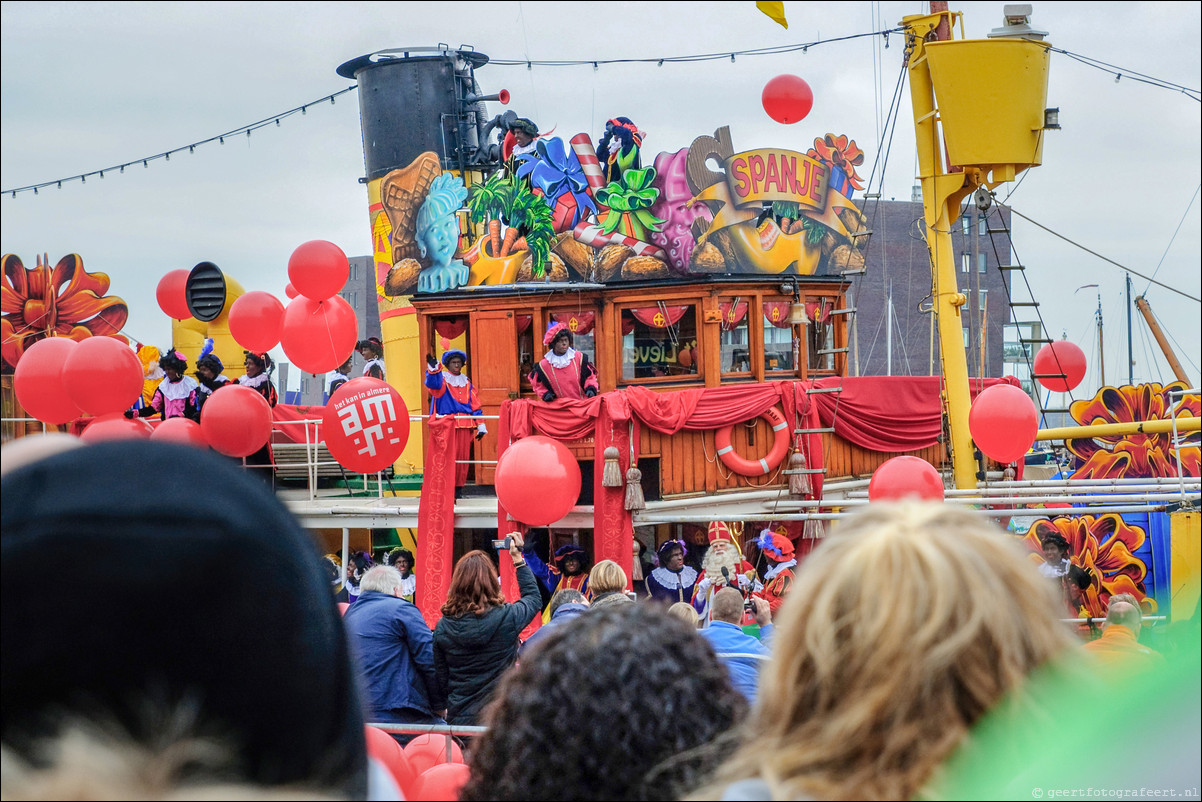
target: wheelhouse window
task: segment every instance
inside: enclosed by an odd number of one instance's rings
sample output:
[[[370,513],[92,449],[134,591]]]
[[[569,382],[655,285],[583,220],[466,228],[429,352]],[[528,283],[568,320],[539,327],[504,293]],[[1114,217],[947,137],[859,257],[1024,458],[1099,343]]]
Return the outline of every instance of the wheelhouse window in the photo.
[[[596,312],[591,309],[586,311],[580,310],[563,309],[551,311],[548,318],[553,322],[564,324],[573,335],[573,346],[576,350],[586,354],[591,362],[596,362],[595,340],[594,331],[596,323]],[[545,352],[545,348],[538,356]]]
[[[719,309],[721,316],[720,334],[721,368],[723,375],[751,374],[751,356],[748,315],[750,307],[749,301],[744,298],[735,297],[720,300]]]
[[[794,330],[790,320],[791,301],[775,301],[763,300],[762,305],[764,318],[763,333],[764,367],[765,372],[791,372],[795,371],[793,343]]]
[[[698,375],[699,356],[696,307],[692,305],[671,305],[661,302],[623,309],[621,313],[621,327],[623,342],[621,374],[624,381],[645,379],[690,377]]]
[[[808,370],[812,373],[835,372],[835,329],[831,314],[834,307],[834,299],[824,298],[808,298],[805,305],[807,318],[810,322],[806,329]]]
[[[529,377],[535,363],[541,358],[542,351],[536,351],[536,339],[533,322],[534,318],[533,313],[528,311],[515,313],[515,324],[517,340],[517,346],[519,379],[518,386],[522,392],[533,392]],[[537,345],[541,345],[541,339]]]

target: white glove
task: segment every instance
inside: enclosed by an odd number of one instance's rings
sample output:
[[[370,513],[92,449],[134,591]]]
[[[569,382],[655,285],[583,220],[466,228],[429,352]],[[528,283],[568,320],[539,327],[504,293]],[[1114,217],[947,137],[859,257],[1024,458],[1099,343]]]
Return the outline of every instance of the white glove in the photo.
[[[741,573],[737,575],[738,577],[738,584],[740,589],[746,591],[751,585],[751,580],[744,574]]]
[[[709,577],[705,577],[696,584],[695,593],[704,595],[712,583],[712,581]]]
[[[488,433],[485,424],[481,423],[477,427],[477,431],[478,435],[482,436]]]

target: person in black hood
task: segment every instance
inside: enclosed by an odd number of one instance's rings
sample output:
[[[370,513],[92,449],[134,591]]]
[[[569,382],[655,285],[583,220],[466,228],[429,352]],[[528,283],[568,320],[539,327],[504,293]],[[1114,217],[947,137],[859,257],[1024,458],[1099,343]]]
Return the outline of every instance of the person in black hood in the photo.
[[[446,603],[440,608],[443,615],[434,629],[434,657],[436,674],[440,689],[447,699],[447,722],[453,725],[474,725],[481,710],[491,697],[495,686],[506,669],[514,664],[519,646],[518,636],[540,611],[541,599],[537,581],[522,555],[523,537],[515,531],[510,536],[509,556],[513,560],[521,598],[511,605],[505,602],[494,561],[485,552],[477,550],[465,554],[454,567]]]
[[[53,765],[62,740],[80,728],[119,733],[121,742],[169,759],[176,744],[164,741],[164,722],[185,723],[182,739],[215,743],[222,756],[217,766],[191,764],[170,776],[175,784],[214,782],[297,789],[349,798],[365,797],[367,768],[364,726],[345,634],[315,542],[265,487],[215,455],[180,445],[130,440],[95,443],[41,459],[4,475],[2,482],[0,653],[0,735],[6,757],[44,769]],[[89,568],[47,589],[44,567],[56,555],[88,553]]]

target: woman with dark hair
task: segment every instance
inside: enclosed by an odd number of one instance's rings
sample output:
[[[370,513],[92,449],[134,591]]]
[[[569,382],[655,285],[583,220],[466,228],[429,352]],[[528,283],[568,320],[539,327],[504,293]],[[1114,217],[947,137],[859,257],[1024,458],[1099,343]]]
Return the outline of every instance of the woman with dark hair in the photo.
[[[353,357],[348,357],[344,363],[337,368],[331,374],[331,379],[329,385],[329,396],[333,396],[338,389],[349,380],[349,376],[353,361]]]
[[[275,365],[267,353],[261,353],[246,352],[244,365],[246,374],[237,379],[238,383],[256,390],[266,399],[272,408],[278,403],[278,394],[270,379],[270,375]]]
[[[1088,570],[1072,564],[1069,558],[1069,542],[1059,533],[1046,533],[1040,539],[1044,561],[1038,568],[1043,576],[1057,581],[1063,598],[1072,616],[1077,616],[1083,602],[1083,591],[1090,586],[1092,579]]]
[[[350,603],[354,603],[360,594],[359,585],[363,575],[376,564],[368,552],[358,551],[352,553],[348,559],[346,587],[348,591]]]
[[[157,361],[165,376],[156,389],[149,405],[136,410],[127,410],[124,414],[126,418],[149,417],[157,413],[165,420],[176,417],[184,417],[198,421],[199,415],[198,382],[184,374],[187,369],[186,359],[182,353],[169,347]]]
[[[416,577],[413,572],[415,565],[415,559],[413,553],[407,549],[400,547],[390,550],[386,556],[385,564],[393,566],[400,572],[402,579],[402,598],[411,602],[415,602],[416,582]]]
[[[384,380],[383,345],[379,338],[372,337],[358,342],[356,348],[365,361],[362,376]]]
[[[196,369],[194,373],[198,380],[198,411],[202,411],[204,404],[214,391],[221,388],[230,383],[229,378],[223,374],[224,367],[222,361],[213,351],[213,340],[210,338],[205,340],[205,345],[196,363]]]
[[[521,596],[516,603],[507,604],[501,589],[496,565],[488,554],[477,549],[464,555],[455,566],[446,603],[441,607],[442,616],[434,629],[434,656],[436,673],[440,689],[447,699],[447,722],[453,725],[475,725],[481,710],[491,697],[502,674],[515,663],[519,644],[518,636],[540,611],[541,600],[537,581],[522,556],[523,538],[519,532],[510,534],[509,555],[514,565]]]
[[[731,747],[722,748],[714,741],[740,723],[747,714],[747,701],[732,687],[728,671],[697,632],[656,605],[620,604],[584,613],[568,625],[556,628],[525,653],[518,667],[506,675],[482,718],[489,731],[480,737],[469,758],[470,779],[461,792],[460,800],[678,799],[695,788]]]

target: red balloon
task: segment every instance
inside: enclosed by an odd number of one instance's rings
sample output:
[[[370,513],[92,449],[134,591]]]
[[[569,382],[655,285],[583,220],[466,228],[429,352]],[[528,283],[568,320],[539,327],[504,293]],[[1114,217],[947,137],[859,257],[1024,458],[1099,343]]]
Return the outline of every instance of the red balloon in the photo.
[[[419,774],[410,763],[408,758],[398,742],[389,734],[375,727],[365,726],[368,755],[381,763],[391,774],[406,799],[412,798],[411,794]]]
[[[286,296],[290,299],[296,298],[299,294],[295,288],[291,283],[288,283],[285,288],[285,292]]]
[[[1021,388],[1010,384],[997,384],[982,391],[972,403],[969,416],[969,428],[971,436],[982,453],[998,462],[1005,464],[1022,459],[1033,443],[1038,429],[1038,413],[1032,400]]]
[[[353,309],[345,300],[337,296],[320,301],[302,296],[291,301],[284,310],[280,343],[288,359],[301,370],[311,373],[325,373],[337,368],[353,353],[358,337],[358,323]]]
[[[498,501],[515,520],[533,526],[546,526],[563,518],[577,502],[581,488],[581,475],[579,466],[572,454],[562,443],[544,436],[535,435],[521,439],[509,446],[499,458],[495,473],[495,485]]]
[[[401,395],[384,381],[368,377],[361,377],[347,382],[338,388],[325,407],[322,423],[322,430],[326,445],[331,455],[341,465],[357,473],[372,473],[383,470],[399,459],[409,437],[410,429],[409,413]]]
[[[209,445],[198,423],[190,419],[182,417],[174,417],[161,422],[154,429],[150,439],[162,442],[172,442],[207,449]]]
[[[423,734],[410,741],[403,749],[408,762],[419,775],[436,765],[448,762],[446,752],[448,736],[440,734]],[[452,738],[451,743],[451,763],[463,764],[463,755],[459,746]]]
[[[445,763],[427,769],[417,778],[411,799],[420,801],[457,800],[461,791],[470,778],[471,770],[463,763]]]
[[[83,441],[89,443],[95,443],[108,440],[133,439],[149,439],[153,431],[151,424],[141,418],[127,419],[119,413],[98,417],[86,426],[80,436]]]
[[[1036,380],[1046,388],[1055,392],[1069,392],[1081,383],[1086,373],[1086,358],[1082,349],[1072,342],[1063,340],[1045,344],[1038,352],[1033,363],[1033,370],[1036,375],[1055,376],[1055,378],[1040,378]]]
[[[341,291],[349,278],[349,262],[343,250],[333,243],[321,240],[314,240],[301,245],[291,255],[288,265],[288,274],[291,283],[300,294],[310,299],[319,301],[327,299]]]
[[[241,385],[232,384],[212,394],[204,405],[200,426],[205,439],[213,449],[224,455],[234,457],[246,457],[261,449],[269,440],[272,428],[272,412],[267,400],[255,390]]]
[[[929,501],[943,501],[945,497],[943,479],[937,470],[928,462],[915,456],[900,456],[889,459],[877,468],[870,481],[868,492],[870,501],[898,501],[912,498]]]
[[[778,122],[785,124],[797,123],[808,115],[813,105],[813,91],[805,80],[795,75],[781,74],[770,80],[765,86],[762,93],[762,105],[769,116]]]
[[[159,282],[156,291],[156,297],[161,310],[171,318],[179,320],[184,320],[193,316],[188,307],[186,297],[186,283],[191,271],[184,269],[179,269],[168,272]]]
[[[74,340],[64,337],[50,337],[36,342],[23,353],[15,369],[13,380],[14,389],[18,402],[27,415],[47,424],[56,425],[63,424],[80,417],[83,413],[66,392],[63,374],[66,362],[79,344]]]
[[[228,315],[229,329],[236,342],[246,350],[256,353],[265,353],[279,343],[281,326],[284,313],[284,305],[270,293],[259,291],[253,291],[244,294],[233,302]]]
[[[98,416],[121,412],[130,408],[142,394],[144,379],[142,366],[138,358],[127,345],[111,337],[93,336],[80,342],[63,365],[63,384],[72,402],[89,415]]]

